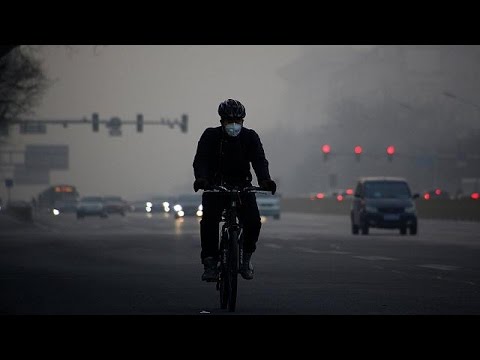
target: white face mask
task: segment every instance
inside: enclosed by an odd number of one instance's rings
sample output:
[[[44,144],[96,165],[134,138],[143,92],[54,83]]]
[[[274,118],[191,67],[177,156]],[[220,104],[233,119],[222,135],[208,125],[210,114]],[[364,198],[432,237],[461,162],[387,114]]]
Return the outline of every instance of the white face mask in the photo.
[[[225,125],[225,129],[228,135],[234,137],[236,137],[240,132],[242,128],[242,125],[237,123],[232,123]]]

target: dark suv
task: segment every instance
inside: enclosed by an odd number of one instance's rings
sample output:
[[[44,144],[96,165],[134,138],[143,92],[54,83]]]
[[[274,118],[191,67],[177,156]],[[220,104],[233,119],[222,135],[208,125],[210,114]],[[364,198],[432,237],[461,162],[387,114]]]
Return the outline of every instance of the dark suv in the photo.
[[[401,235],[405,235],[408,227],[410,235],[417,235],[418,227],[417,215],[415,204],[413,200],[419,197],[419,193],[412,196],[408,183],[404,178],[384,177],[366,177],[359,179],[355,191],[351,209],[351,225],[353,234],[358,234],[360,230],[362,234],[368,234],[370,227],[375,228],[399,229]]]

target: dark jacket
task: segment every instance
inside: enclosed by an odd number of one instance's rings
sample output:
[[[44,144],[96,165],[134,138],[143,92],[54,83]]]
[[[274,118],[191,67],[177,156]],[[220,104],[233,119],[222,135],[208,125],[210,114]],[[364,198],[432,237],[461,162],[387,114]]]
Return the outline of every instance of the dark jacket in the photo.
[[[259,136],[254,130],[243,127],[239,135],[235,137],[228,136],[225,132],[222,126],[212,128],[207,128],[202,135],[198,142],[197,151],[194,158],[193,166],[195,179],[204,178],[217,185],[224,184],[247,186],[251,185],[252,177],[250,170],[250,163],[251,163],[257,177],[258,182],[271,178],[269,173],[268,164]]]

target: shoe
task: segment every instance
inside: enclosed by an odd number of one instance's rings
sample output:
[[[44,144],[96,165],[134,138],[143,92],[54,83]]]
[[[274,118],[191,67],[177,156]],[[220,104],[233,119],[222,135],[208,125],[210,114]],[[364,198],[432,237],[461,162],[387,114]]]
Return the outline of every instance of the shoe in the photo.
[[[202,275],[202,281],[213,282],[218,280],[218,271],[217,262],[218,262],[215,258],[211,257],[206,258],[201,261],[204,265],[204,272]]]
[[[254,269],[251,260],[252,253],[250,253],[244,252],[243,254],[242,265],[240,269],[240,273],[243,278],[247,280],[249,280],[253,279]]]

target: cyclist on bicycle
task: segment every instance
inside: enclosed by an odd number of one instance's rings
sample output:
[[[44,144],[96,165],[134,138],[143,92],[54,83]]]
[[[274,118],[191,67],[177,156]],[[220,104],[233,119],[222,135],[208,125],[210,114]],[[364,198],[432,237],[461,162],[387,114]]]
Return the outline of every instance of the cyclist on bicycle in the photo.
[[[243,127],[244,119],[246,115],[245,107],[237,100],[229,99],[220,103],[218,110],[221,126],[207,128],[199,140],[193,163],[195,181],[193,185],[194,191],[211,189],[213,185],[232,186],[243,188],[251,185],[252,175],[249,168],[251,163],[260,187],[274,194],[276,190],[276,184],[271,178],[269,172],[269,164],[266,158],[262,144],[258,135],[254,130]],[[201,248],[201,259],[205,269],[201,280],[208,281],[216,281],[218,276],[219,244],[219,225],[223,211],[227,205],[228,198],[220,193],[206,192],[202,194],[203,214],[200,224]],[[244,248],[243,255],[243,266],[238,270],[244,279],[253,279],[253,266],[251,262],[251,257],[256,248],[261,226],[260,216],[254,193],[245,193],[241,195],[238,216],[243,225]]]

